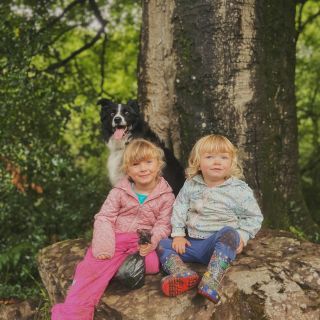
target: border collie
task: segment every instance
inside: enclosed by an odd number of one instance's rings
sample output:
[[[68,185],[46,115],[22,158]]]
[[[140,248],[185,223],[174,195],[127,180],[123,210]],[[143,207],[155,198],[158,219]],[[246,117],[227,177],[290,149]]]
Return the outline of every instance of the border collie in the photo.
[[[165,147],[164,143],[159,138],[150,128],[148,124],[143,119],[140,112],[138,103],[134,100],[130,100],[125,104],[118,104],[106,99],[102,99],[97,102],[101,107],[100,115],[102,126],[102,131],[104,139],[110,151],[107,166],[109,174],[109,178],[112,185],[114,185],[124,176],[120,169],[125,146],[133,139],[138,138],[143,138],[156,144],[164,150],[166,166],[163,170],[163,175],[172,188],[175,195],[177,195],[185,180],[183,167],[175,157],[172,151]]]

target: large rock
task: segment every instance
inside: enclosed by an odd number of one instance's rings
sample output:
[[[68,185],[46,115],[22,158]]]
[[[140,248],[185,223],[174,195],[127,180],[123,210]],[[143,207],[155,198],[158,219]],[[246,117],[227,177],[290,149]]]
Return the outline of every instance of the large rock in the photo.
[[[217,320],[252,319],[320,320],[320,245],[298,240],[291,234],[285,232],[268,230],[260,232],[256,238],[248,244],[243,253],[238,256],[232,267],[223,280],[221,293],[222,297],[220,305],[216,305],[202,297],[198,296],[194,290],[174,298],[169,298],[162,295],[159,286],[161,275],[151,276],[146,276],[146,283],[142,288],[132,291],[125,290],[115,281],[111,283],[102,299],[94,319],[124,319],[141,320],[146,319],[163,320],[212,319]],[[67,289],[71,282],[76,263],[83,257],[87,243],[82,239],[60,242],[41,250],[38,256],[39,271],[52,303],[63,301]],[[203,272],[205,268],[193,265],[198,271]]]
[[[28,320],[39,319],[38,317],[39,311],[38,309],[39,305],[34,301],[21,301],[14,299],[9,299],[5,300],[1,300],[0,303],[0,319],[3,320]]]

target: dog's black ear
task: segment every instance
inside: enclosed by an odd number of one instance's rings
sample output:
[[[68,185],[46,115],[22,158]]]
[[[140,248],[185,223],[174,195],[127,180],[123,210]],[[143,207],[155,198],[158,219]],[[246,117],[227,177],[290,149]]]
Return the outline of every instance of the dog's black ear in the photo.
[[[106,107],[114,105],[112,104],[114,103],[110,100],[103,98],[101,100],[100,98],[97,102],[97,105],[100,105],[102,107]]]
[[[134,108],[138,113],[140,108],[137,100],[129,100],[127,103],[130,107]]]

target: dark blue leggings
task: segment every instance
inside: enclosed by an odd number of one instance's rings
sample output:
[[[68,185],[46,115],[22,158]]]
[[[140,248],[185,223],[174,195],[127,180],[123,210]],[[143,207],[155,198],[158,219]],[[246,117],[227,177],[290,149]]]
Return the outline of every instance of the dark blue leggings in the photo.
[[[240,241],[240,237],[237,231],[231,227],[225,227],[214,233],[207,239],[198,239],[187,237],[186,238],[191,244],[191,246],[186,246],[186,252],[180,256],[172,247],[172,243],[173,239],[169,238],[160,241],[158,249],[158,253],[161,264],[165,262],[168,255],[174,254],[179,255],[183,262],[194,262],[206,265],[208,264],[212,255],[214,251],[218,254],[222,254],[223,256],[227,256],[231,261],[235,259],[236,255],[236,250],[239,245]]]

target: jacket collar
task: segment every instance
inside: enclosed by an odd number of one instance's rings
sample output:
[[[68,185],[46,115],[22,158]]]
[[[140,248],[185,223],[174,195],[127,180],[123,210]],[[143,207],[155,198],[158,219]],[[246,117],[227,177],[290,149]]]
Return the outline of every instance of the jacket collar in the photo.
[[[191,180],[197,183],[202,185],[207,186],[201,174],[199,174],[191,178]],[[239,180],[233,177],[231,177],[226,180],[225,180],[223,184],[216,186],[217,187],[222,187],[227,186],[233,184]]]
[[[153,190],[148,196],[145,202],[149,201],[158,197],[164,193],[171,193],[172,191],[171,187],[170,186],[166,180],[162,177],[160,177],[159,181],[155,188]],[[116,184],[114,188],[117,188],[123,190],[129,195],[135,197],[133,198],[137,198],[137,196],[133,190],[132,191],[132,186],[130,181],[129,180],[128,176],[126,176],[126,177],[122,179]]]

